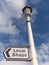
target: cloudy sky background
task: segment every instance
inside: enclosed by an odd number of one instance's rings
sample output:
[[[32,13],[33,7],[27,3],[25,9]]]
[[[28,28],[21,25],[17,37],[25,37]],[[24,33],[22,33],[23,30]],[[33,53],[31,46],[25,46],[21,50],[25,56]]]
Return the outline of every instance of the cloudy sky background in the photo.
[[[28,5],[32,7],[33,11],[31,19],[31,23],[33,32],[35,45],[37,53],[38,61],[39,65],[49,65],[49,1],[47,0],[0,0],[0,65],[4,65],[2,64],[6,65],[10,65],[8,64],[12,65],[15,64],[20,65],[21,62],[21,65],[31,65],[31,63],[30,62],[20,61],[9,61],[7,62],[4,57],[3,54],[3,52],[5,49],[6,48],[9,46],[13,45],[11,46],[13,46],[17,45],[15,46],[20,46],[29,45],[28,42],[28,41],[27,26],[25,18],[22,12],[23,7],[26,5]]]

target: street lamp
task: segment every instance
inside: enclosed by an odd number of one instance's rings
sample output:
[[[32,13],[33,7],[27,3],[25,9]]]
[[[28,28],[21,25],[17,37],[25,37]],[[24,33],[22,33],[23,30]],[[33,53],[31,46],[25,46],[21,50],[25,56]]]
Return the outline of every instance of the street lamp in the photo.
[[[28,6],[25,6],[22,11],[23,11],[24,14],[26,18],[27,22],[28,34],[28,36],[30,47],[31,56],[30,54],[31,57],[31,64],[34,65],[38,65],[37,57],[35,48],[34,43],[33,35],[31,27],[30,19],[31,19],[32,8]]]

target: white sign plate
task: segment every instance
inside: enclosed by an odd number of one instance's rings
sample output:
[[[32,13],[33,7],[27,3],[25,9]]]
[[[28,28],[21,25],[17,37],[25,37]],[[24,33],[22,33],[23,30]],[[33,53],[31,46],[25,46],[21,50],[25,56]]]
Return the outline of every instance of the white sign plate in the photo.
[[[4,51],[4,55],[7,61],[8,60],[21,60],[19,61],[23,60],[21,61],[25,60],[29,60],[29,47],[9,47]]]

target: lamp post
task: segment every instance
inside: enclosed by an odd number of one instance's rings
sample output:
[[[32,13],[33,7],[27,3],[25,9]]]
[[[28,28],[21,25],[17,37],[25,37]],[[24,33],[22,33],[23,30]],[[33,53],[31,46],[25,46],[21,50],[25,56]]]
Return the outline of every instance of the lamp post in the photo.
[[[28,37],[30,46],[31,58],[31,64],[34,65],[38,65],[37,57],[35,48],[34,43],[32,31],[31,26],[30,20],[31,18],[32,8],[28,6],[25,6],[22,11],[23,11],[24,14],[26,18],[27,22],[28,33]]]

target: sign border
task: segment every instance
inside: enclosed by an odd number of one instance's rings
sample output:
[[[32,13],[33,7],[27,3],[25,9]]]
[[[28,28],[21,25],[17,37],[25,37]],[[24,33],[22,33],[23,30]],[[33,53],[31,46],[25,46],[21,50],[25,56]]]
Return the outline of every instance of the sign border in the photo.
[[[6,48],[3,53],[5,58],[7,59],[5,60],[10,61],[30,61],[29,56],[29,50],[30,46],[10,46]],[[6,58],[5,53],[5,50],[9,48],[28,48],[28,58]],[[20,59],[21,59],[22,60],[20,60]]]

